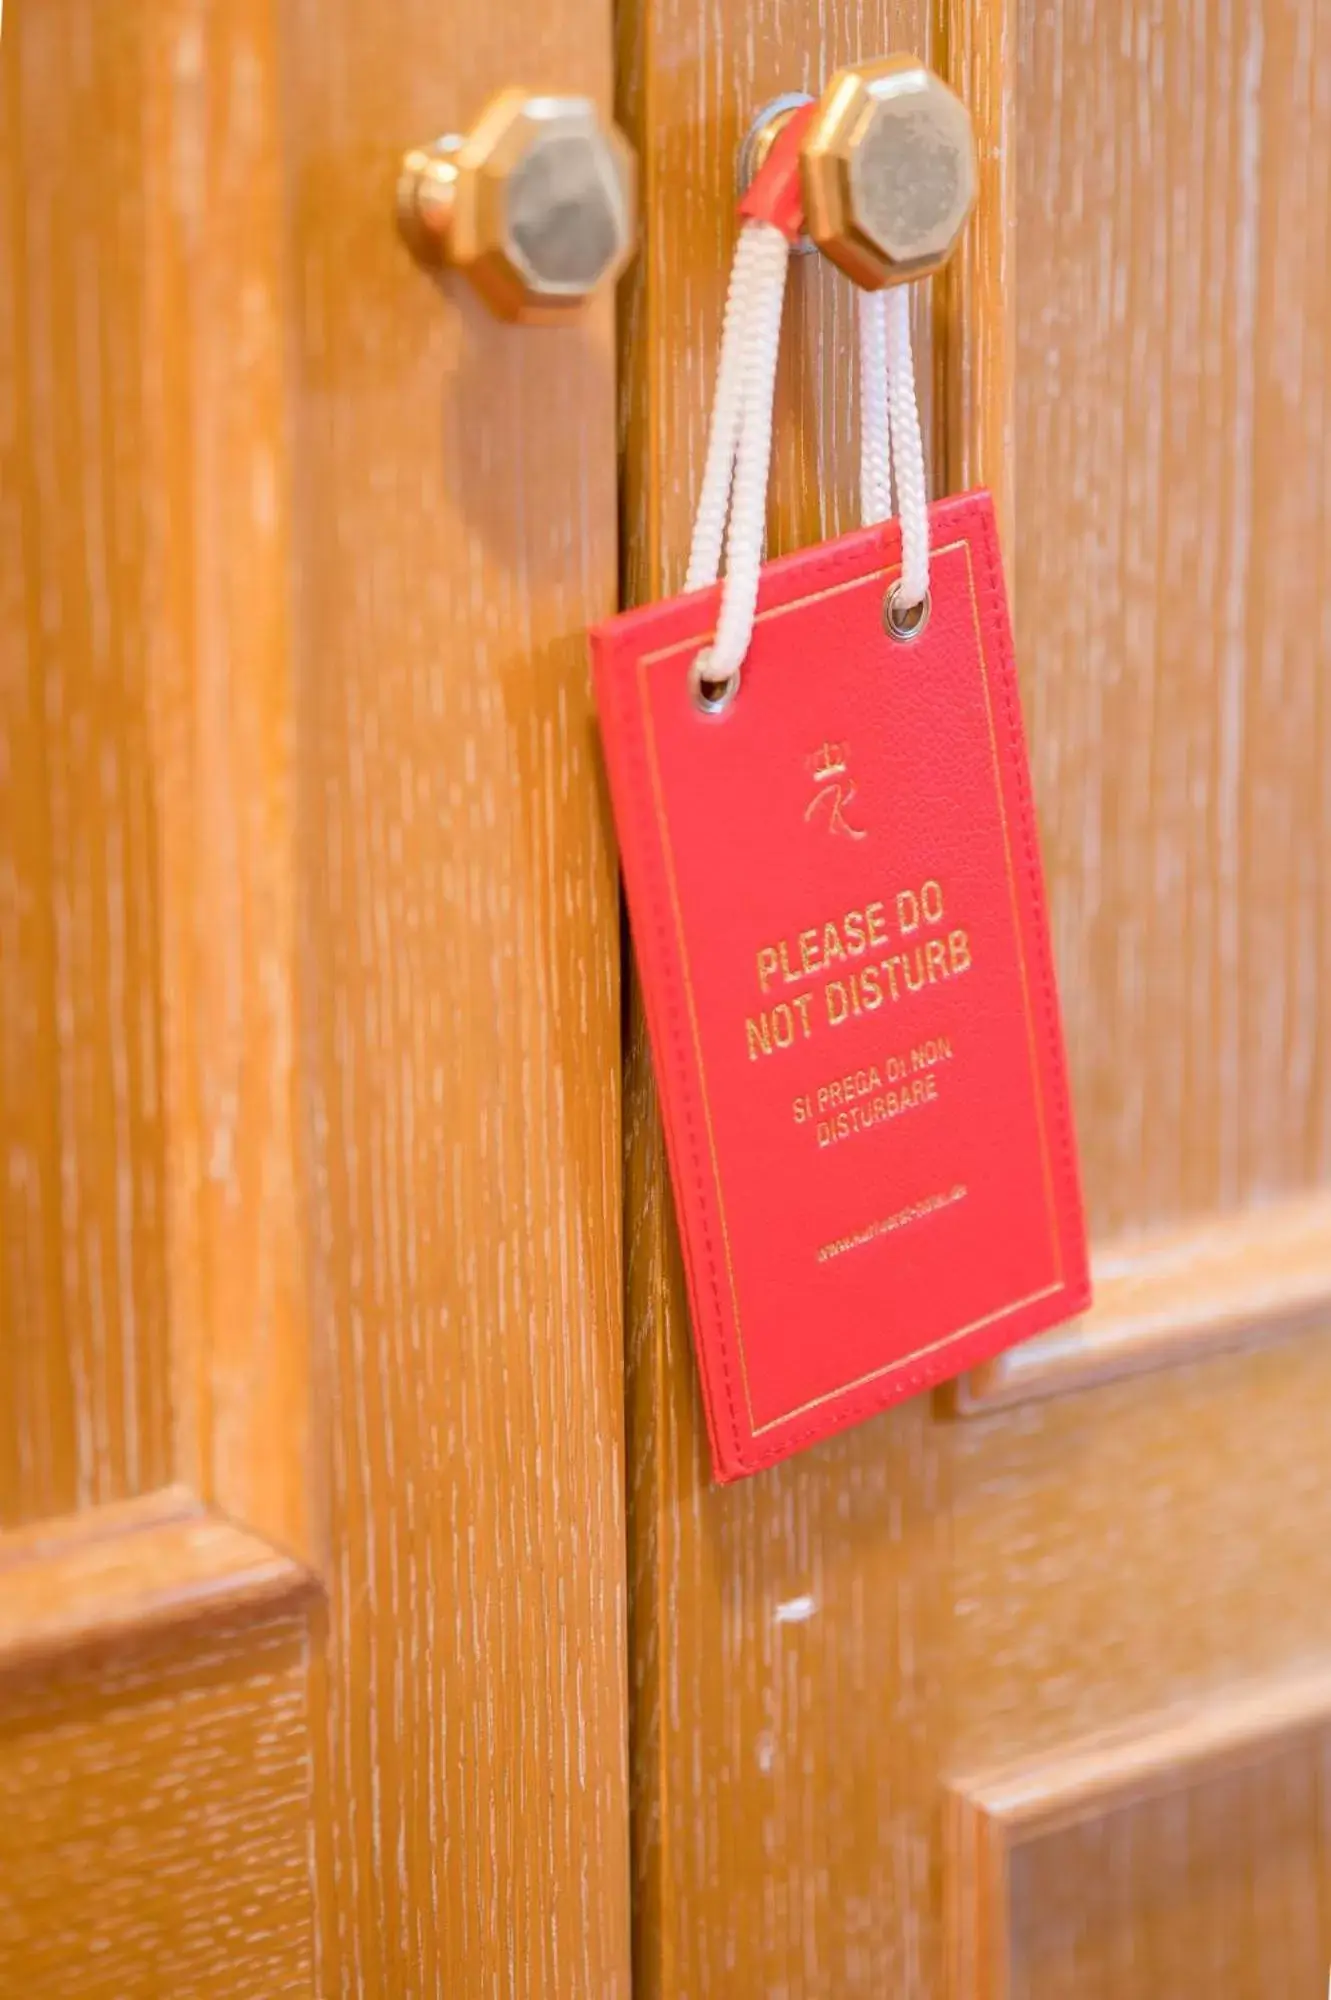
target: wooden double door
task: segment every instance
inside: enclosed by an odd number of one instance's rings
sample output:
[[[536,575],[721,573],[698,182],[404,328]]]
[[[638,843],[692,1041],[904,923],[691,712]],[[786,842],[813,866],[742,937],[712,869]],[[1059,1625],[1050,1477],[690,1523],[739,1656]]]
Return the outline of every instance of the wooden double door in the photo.
[[[1266,1999],[1324,1992],[1331,1945],[1331,819],[1331,18],[1311,0],[717,0],[499,0],[471,11],[433,0],[7,0],[0,60],[0,1997],[304,1994],[553,2000]],[[983,193],[961,260],[918,308],[936,487],[993,484],[1002,511],[1096,1257],[1099,1302],[1083,1322],[732,1490],[711,1489],[649,1064],[633,989],[581,635],[590,617],[680,583],[733,230],[734,148],[754,108],[855,56],[910,46],[952,78],[978,122]],[[642,253],[619,293],[572,330],[500,328],[470,295],[414,269],[391,222],[397,156],[515,80],[613,103],[640,157]],[[787,548],[849,525],[856,467],[851,298],[837,275],[804,260],[790,302],[769,542]]]

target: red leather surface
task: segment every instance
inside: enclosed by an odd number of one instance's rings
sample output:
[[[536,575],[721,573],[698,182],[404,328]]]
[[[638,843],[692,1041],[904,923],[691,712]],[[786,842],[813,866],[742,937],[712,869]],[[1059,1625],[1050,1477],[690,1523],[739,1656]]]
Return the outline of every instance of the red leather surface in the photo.
[[[591,634],[602,733],[663,1112],[714,1463],[720,1480],[749,1473],[966,1368],[1082,1309],[1090,1299],[1086,1244],[1044,895],[992,502],[979,492],[931,509],[932,616],[921,638],[905,646],[883,632],[882,599],[900,564],[896,524],[859,532],[767,565],[741,691],[725,714],[708,716],[692,700],[689,666],[715,625],[716,589],[619,615]]]

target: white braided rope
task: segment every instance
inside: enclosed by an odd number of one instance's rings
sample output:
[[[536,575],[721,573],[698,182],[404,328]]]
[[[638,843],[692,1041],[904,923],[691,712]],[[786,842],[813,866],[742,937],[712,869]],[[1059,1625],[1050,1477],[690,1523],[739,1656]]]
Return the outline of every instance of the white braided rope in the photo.
[[[739,671],[752,637],[765,539],[767,493],[772,443],[775,383],[786,277],[789,261],[789,244],[782,232],[766,222],[747,225],[756,241],[746,329],[743,404],[726,546],[726,579],[709,673],[724,681]]]
[[[899,609],[909,612],[924,601],[929,590],[929,547],[926,474],[915,383],[910,324],[910,301],[907,287],[901,284],[887,292],[887,379],[892,461],[902,539],[902,571],[898,599]]]
[[[700,505],[688,571],[688,587],[697,588],[716,579],[720,550],[715,524],[719,493],[729,485],[729,518],[725,534],[725,580],[716,637],[697,671],[709,682],[727,683],[737,676],[751,641],[765,537],[766,496],[771,453],[775,380],[790,245],[780,230],[768,223],[752,219],[743,226],[732,275],[704,487],[705,518]],[[733,438],[728,460],[722,453]]]
[[[696,515],[684,590],[693,591],[715,583],[719,574],[743,409],[742,394],[751,297],[763,254],[757,228],[742,228],[730,276],[701,494]]]
[[[765,539],[766,499],[772,443],[774,390],[790,245],[780,229],[752,219],[742,229],[731,273],[705,467],[685,583],[689,592],[714,584],[725,556],[725,577],[715,640],[697,662],[694,670],[704,682],[736,685],[752,637]],[[908,613],[926,599],[929,583],[927,490],[910,337],[909,297],[903,285],[881,293],[861,292],[859,310],[861,429],[860,452],[861,513],[865,526],[889,519],[894,481],[902,536],[902,576],[896,591],[897,609]]]

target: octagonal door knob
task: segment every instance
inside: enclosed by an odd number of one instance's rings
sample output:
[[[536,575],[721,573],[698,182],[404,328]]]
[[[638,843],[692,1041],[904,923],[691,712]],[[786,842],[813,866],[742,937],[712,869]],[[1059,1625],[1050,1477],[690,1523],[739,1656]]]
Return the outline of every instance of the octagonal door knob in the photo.
[[[398,221],[421,263],[460,270],[491,309],[502,318],[529,323],[557,324],[575,316],[594,291],[617,276],[633,252],[636,234],[636,167],[631,147],[588,98],[574,95],[541,95],[514,86],[493,98],[467,135],[448,134],[404,156],[398,183]]]
[[[849,66],[833,76],[820,97],[802,148],[801,172],[807,227],[816,245],[863,287],[875,289],[930,275],[947,262],[975,200],[977,180],[974,138],[969,110],[946,84],[914,56],[901,55]]]

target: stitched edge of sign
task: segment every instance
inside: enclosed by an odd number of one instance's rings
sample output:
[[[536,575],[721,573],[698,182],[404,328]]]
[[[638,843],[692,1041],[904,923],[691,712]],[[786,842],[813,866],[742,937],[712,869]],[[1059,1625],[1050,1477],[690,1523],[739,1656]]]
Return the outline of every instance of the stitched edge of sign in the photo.
[[[634,832],[635,859],[648,879],[647,903],[652,927],[653,983],[644,987],[650,1043],[655,1057],[656,1037],[652,1025],[660,1012],[668,1031],[671,1077],[670,1096],[658,1088],[664,1124],[668,1158],[673,1152],[672,1134],[680,1128],[680,1110],[694,1183],[712,1301],[712,1320],[720,1335],[717,1343],[733,1443],[742,1465],[743,1430],[739,1423],[726,1352],[724,1308],[691,1093],[692,1070],[678,990],[678,968],[664,852],[657,836],[655,816],[642,808],[654,796],[638,702],[629,702],[621,689],[636,681],[639,659],[635,652],[626,671],[612,669],[604,679],[616,717],[618,739],[637,768],[626,773],[624,824]],[[703,1401],[714,1461],[718,1458],[711,1362],[705,1343],[695,1338],[692,1345],[706,1385]],[[691,1309],[697,1314],[699,1281],[691,1229],[683,1221],[678,1228]],[[654,989],[659,981],[660,1001],[654,1001]]]
[[[642,808],[653,796],[640,717],[634,703],[628,728],[620,684],[636,678],[640,656],[634,653],[629,674],[610,675],[621,741],[629,742],[638,762],[639,783],[628,788],[626,823],[633,823],[640,862],[649,858],[653,883],[649,898],[654,934],[654,954],[667,1012],[674,1075],[670,1104],[663,1102],[668,1152],[671,1129],[677,1127],[676,1095],[680,1099],[711,1291],[717,1352],[730,1427],[731,1452],[725,1469],[751,1472],[786,1455],[796,1445],[824,1434],[825,1427],[815,1425],[790,1434],[770,1447],[754,1447],[752,1428],[742,1423],[736,1400],[729,1349],[739,1330],[727,1335],[727,1315],[719,1282],[712,1200],[703,1174],[695,1105],[696,1088],[680,1004],[680,971],[677,946],[672,942],[672,917],[664,854],[654,817]],[[862,555],[859,547],[853,552],[842,550],[809,563],[802,572],[814,581],[841,570],[855,571]],[[690,1228],[679,1227],[691,1306],[696,1310],[696,1274]],[[706,1383],[713,1380],[707,1344],[695,1337],[693,1346]],[[716,1414],[710,1393],[703,1398],[709,1433],[716,1441]],[[654,1009],[648,999],[649,1031]]]
[[[737,1325],[727,1338],[727,1314],[718,1283],[714,1217],[719,1216],[720,1190],[710,1197],[705,1177],[698,1175],[697,1190],[709,1273],[718,1314],[716,1322],[720,1336],[717,1346],[730,1425],[732,1452],[727,1469],[750,1473],[782,1459],[799,1446],[827,1435],[827,1422],[814,1421],[783,1432],[769,1445],[756,1445],[751,1425],[744,1424],[736,1401],[729,1348],[740,1337]],[[847,572],[852,580],[860,574],[862,544],[853,551],[841,550],[802,565],[801,576],[814,584],[823,582],[831,575]],[[698,1168],[699,1152],[696,1135],[696,1084],[687,1059],[676,1075],[676,1089],[682,1080],[682,1098],[695,1174]],[[674,1046],[679,1051],[679,955],[672,949],[669,955],[669,1000]],[[862,1402],[841,1405],[833,1390],[831,1407],[843,1409],[846,1424],[879,1408],[870,1391]],[[664,874],[665,858],[658,839],[652,840]],[[689,1266],[686,1229],[680,1232],[686,1240],[686,1270]],[[715,1420],[709,1408],[707,1416],[710,1431]],[[708,1364],[703,1361],[703,1374],[709,1376]],[[885,1386],[894,1377],[884,1376]]]
[[[977,509],[987,570],[988,622],[997,635],[1000,656],[998,663],[1009,736],[1009,767],[1016,791],[1035,924],[1049,1071],[1056,1088],[1056,1113],[1063,1186],[1058,1218],[1059,1232],[1066,1252],[1069,1221],[1081,1215],[1081,1199],[1048,914],[1033,795],[1019,706],[1014,639],[1006,606],[994,515],[991,507]],[[1079,1288],[1066,1275],[1061,1290],[1086,1289],[1084,1273]]]
[[[653,793],[637,703],[626,713],[621,684],[636,678],[639,655],[633,654],[629,670],[606,674],[621,741],[628,744],[638,765],[639,784],[628,786],[624,822],[633,829],[638,861],[652,878],[648,895],[653,932],[653,954],[669,1030],[672,1082],[670,1102],[661,1096],[668,1144],[682,1111],[712,1302],[712,1316],[732,1449],[725,1462],[725,1472],[755,1472],[800,1448],[875,1414],[955,1373],[955,1352],[945,1352],[887,1369],[872,1387],[843,1401],[833,1390],[820,1420],[781,1431],[770,1445],[757,1446],[737,1407],[732,1372],[726,1310],[719,1280],[714,1209],[719,1192],[709,1198],[697,1128],[693,1073],[680,998],[680,975],[664,856],[653,815],[643,809]],[[1028,893],[1035,917],[1041,981],[1040,997],[1052,1080],[1059,1086],[1057,1112],[1062,1194],[1057,1221],[1060,1237],[1066,1244],[1068,1211],[1080,1208],[1042,875],[1035,843],[1034,807],[1016,704],[1015,657],[1009,622],[997,615],[1003,601],[992,502],[969,494],[963,502],[940,503],[974,544],[977,526],[986,564],[985,617],[981,619],[980,644],[986,654],[994,625],[1008,739],[1008,753],[1024,847]],[[703,1407],[716,1461],[717,1415],[710,1387],[714,1380],[709,1343],[695,1338],[693,1345],[706,1386]],[[859,564],[861,549],[809,562],[804,572],[812,581]],[[698,1282],[691,1228],[679,1227],[691,1306],[696,1311]],[[1049,1300],[1063,1310],[1067,1299],[1087,1289],[1067,1275]],[[997,1346],[977,1341],[968,1351],[974,1356],[1012,1345],[1009,1321]],[[647,1000],[649,1032],[656,1008]],[[1007,784],[1008,770],[1000,767],[999,784]]]

